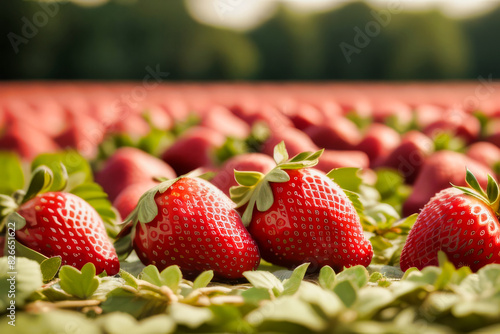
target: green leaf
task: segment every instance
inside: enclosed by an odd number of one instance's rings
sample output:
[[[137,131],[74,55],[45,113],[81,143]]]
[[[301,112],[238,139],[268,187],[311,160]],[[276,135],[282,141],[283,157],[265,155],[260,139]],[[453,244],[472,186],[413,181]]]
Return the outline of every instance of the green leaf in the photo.
[[[380,194],[383,199],[388,198],[397,191],[398,187],[404,184],[404,177],[396,170],[383,168],[376,171],[377,175],[377,180],[375,184],[375,187]]]
[[[293,295],[299,288],[306,273],[309,263],[305,263],[295,268],[290,278],[284,281],[283,284],[284,289],[283,291],[283,295]]]
[[[251,312],[246,316],[246,320],[252,325],[258,328],[268,322],[277,323],[281,325],[281,323],[289,323],[302,326],[310,330],[317,331],[324,330],[327,326],[327,322],[315,312],[314,308],[309,304],[292,296],[283,296],[270,302],[266,303],[261,307]]]
[[[15,253],[17,257],[24,257],[28,259],[33,260],[39,263],[39,264],[48,259],[48,257],[25,246],[20,243],[16,240],[15,243],[16,253]]]
[[[335,293],[331,290],[325,290],[319,286],[308,281],[304,281],[301,285],[298,291],[297,295],[301,300],[313,305],[319,307],[323,313],[329,317],[333,317],[343,310],[345,307],[343,303]]]
[[[257,184],[258,182],[264,178],[264,174],[263,174],[259,172],[243,171],[239,171],[235,170],[234,172],[234,176],[236,180],[240,185],[247,186],[253,186]]]
[[[148,282],[155,285],[159,287],[163,285],[162,280],[160,276],[160,272],[159,272],[157,267],[153,265],[148,265],[147,267],[143,269],[141,273],[139,274],[138,278]]]
[[[333,290],[344,304],[346,307],[350,307],[353,305],[357,298],[357,290],[353,283],[352,282],[348,280],[343,280],[345,281],[338,281]]]
[[[24,175],[22,166],[21,161],[16,153],[8,152],[0,152],[0,175],[2,175],[2,181],[0,184],[0,194],[11,195],[15,191],[24,187]]]
[[[52,184],[54,177],[53,172],[46,166],[42,166],[44,165],[38,167],[33,171],[29,186],[23,199],[22,203],[25,203],[36,196],[36,195],[45,191],[49,190]]]
[[[175,265],[171,265],[163,270],[160,274],[161,281],[162,285],[168,286],[174,293],[176,293],[179,287],[180,283],[182,279],[182,274],[180,269],[179,266]]]
[[[34,170],[41,166],[45,166],[51,169],[54,177],[53,183],[49,190],[50,191],[58,191],[63,189],[70,192],[77,185],[84,183],[93,182],[93,177],[92,170],[87,160],[75,151],[71,150],[57,153],[46,153],[38,155],[32,162],[31,169]]]
[[[279,183],[286,182],[290,180],[290,176],[284,171],[283,170],[278,168],[275,168],[272,170],[265,176],[267,181],[270,182],[274,182]]]
[[[283,163],[289,159],[289,156],[285,146],[284,140],[274,147],[274,154],[273,156],[276,163],[278,165],[282,163]]]
[[[484,191],[477,180],[473,173],[467,168],[466,171],[466,183],[473,189],[479,193],[482,197],[487,198],[489,197],[484,193]]]
[[[264,288],[269,290],[273,292],[275,296],[281,295],[284,289],[284,287],[282,283],[276,276],[269,272],[263,271],[247,271],[242,274],[254,287],[259,288]]]
[[[194,280],[193,285],[193,289],[197,289],[206,287],[210,282],[213,279],[214,275],[213,270],[208,270],[210,271],[205,271],[198,275],[198,277]]]
[[[104,314],[114,312],[124,312],[129,314],[138,319],[149,317],[165,312],[168,304],[164,297],[156,293],[149,291],[134,292],[122,287],[119,287],[108,293],[106,300],[100,304]]]
[[[97,322],[98,322],[107,334],[115,334],[132,333],[136,334],[159,333],[172,333],[175,329],[175,324],[171,318],[166,315],[157,315],[144,319],[139,322],[131,315],[127,313],[117,312],[113,312],[98,318]]]
[[[320,286],[325,289],[329,290],[333,290],[334,287],[336,282],[336,275],[334,270],[329,266],[323,266],[320,271],[318,279]]]
[[[16,232],[17,231],[25,227],[26,223],[26,222],[25,218],[20,215],[16,212],[12,212],[7,218],[7,220],[11,225],[14,224],[15,228]]]
[[[491,204],[492,204],[498,201],[499,197],[499,188],[498,184],[494,178],[490,175],[488,174],[487,192],[488,198]]]
[[[2,313],[6,311],[7,306],[9,306],[14,297],[16,308],[22,308],[32,293],[41,287],[43,283],[42,274],[40,269],[40,265],[36,262],[17,255],[14,263],[6,256],[0,258],[0,306],[2,310]],[[7,323],[7,321],[1,321],[1,323]]]
[[[376,235],[370,238],[370,243],[371,243],[374,250],[375,251],[379,252],[389,248],[393,246],[391,242],[387,239],[384,237],[380,235]]]
[[[351,191],[345,190],[343,190],[346,195],[349,199],[353,206],[356,211],[356,212],[361,219],[365,216],[365,212],[364,206],[361,201],[360,198],[359,194],[356,193]]]
[[[128,285],[136,289],[138,288],[138,284],[137,280],[133,275],[122,269],[120,269],[120,275],[127,285]]]
[[[353,192],[359,192],[360,186],[362,183],[362,179],[359,175],[360,168],[346,167],[348,168],[338,168],[334,169],[326,175],[331,179],[343,189]]]
[[[54,309],[47,312],[21,312],[18,309],[16,316],[15,327],[9,325],[7,319],[3,319],[0,323],[0,332],[3,333],[84,333],[99,333],[101,332],[100,328],[83,314],[72,311]]]
[[[257,187],[256,192],[258,195],[256,199],[256,204],[257,208],[259,211],[264,212],[268,210],[273,204],[274,200],[273,193],[270,185],[269,182],[261,182]]]
[[[152,128],[148,134],[140,139],[137,145],[138,148],[154,156],[159,156],[174,142],[175,138],[170,132],[162,130]]]
[[[361,265],[358,265],[345,269],[337,275],[337,281],[340,282],[345,281],[349,281],[355,285],[360,288],[366,285],[369,279],[369,274],[365,267]]]
[[[396,299],[389,290],[385,288],[375,287],[370,287],[372,288],[361,289],[357,295],[357,299],[353,307],[357,312],[360,318],[365,319],[370,319],[374,316],[376,312],[392,303]]]
[[[475,191],[470,189],[470,188],[459,186],[458,186],[452,184],[453,187],[458,189],[462,191],[464,193],[470,196],[474,197],[479,200],[483,202],[487,202],[489,198],[485,197],[484,197]]]
[[[61,265],[62,261],[61,257],[57,256],[58,257],[53,257],[45,260],[40,263],[40,266],[44,282],[47,282],[53,279],[59,270],[59,269]]]
[[[251,288],[246,290],[241,293],[241,295],[244,299],[246,304],[259,304],[261,301],[266,300],[270,300],[271,298],[270,294],[270,290],[265,288],[259,288],[253,287]]]
[[[174,321],[179,325],[185,326],[191,329],[195,329],[208,322],[212,320],[214,316],[210,309],[206,308],[202,308],[180,303],[175,303],[169,306],[169,314]]]
[[[89,262],[82,267],[81,271],[73,267],[66,265],[61,268],[59,275],[61,288],[66,292],[81,299],[86,299],[92,296],[99,286],[99,279],[95,277],[96,273],[95,265]]]

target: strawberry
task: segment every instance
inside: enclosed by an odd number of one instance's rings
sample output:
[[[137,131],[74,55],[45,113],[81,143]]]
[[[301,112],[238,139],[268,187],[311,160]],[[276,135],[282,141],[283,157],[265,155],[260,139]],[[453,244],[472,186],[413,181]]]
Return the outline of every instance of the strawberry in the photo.
[[[359,217],[349,198],[341,188],[323,173],[315,169],[307,168],[316,165],[322,151],[302,153],[289,160],[283,141],[276,146],[274,156],[277,166],[265,175],[260,173],[235,171],[235,177],[240,186],[231,188],[231,197],[241,209],[245,208],[242,219],[259,246],[263,259],[274,264],[291,268],[306,262],[312,262],[311,271],[318,271],[323,265],[329,265],[337,271],[358,264],[368,266],[373,255],[371,243],[364,236]]]
[[[118,273],[120,266],[116,252],[106,233],[106,229],[103,220],[94,208],[83,199],[73,194],[61,191],[55,191],[40,193],[43,189],[49,189],[52,183],[51,172],[46,166],[39,166],[33,173],[32,180],[26,194],[19,192],[12,198],[2,195],[1,207],[4,218],[8,215],[17,215],[16,236],[17,241],[28,248],[42,254],[47,257],[61,256],[63,265],[70,265],[80,269],[89,261],[95,265],[97,274],[105,271],[109,275],[114,275]]]
[[[96,182],[100,184],[113,202],[121,191],[130,185],[147,181],[151,181],[153,177],[163,177],[172,178],[177,176],[170,166],[161,160],[147,153],[135,148],[129,147],[124,147],[117,150],[106,162],[103,167],[96,175]]]
[[[144,265],[154,264],[161,270],[171,265],[178,265],[186,276],[194,276],[205,270],[213,270],[216,277],[223,279],[236,279],[242,277],[243,272],[256,269],[260,261],[259,251],[255,242],[243,225],[240,217],[234,208],[234,203],[218,189],[209,182],[199,178],[182,176],[172,180],[165,181],[147,191],[141,198],[136,208],[128,218],[124,227],[120,233],[116,245],[119,253],[126,256],[133,248]]]
[[[277,132],[272,132],[271,135],[263,145],[262,148],[262,152],[271,156],[273,155],[274,150],[275,146],[281,142],[285,142],[290,152],[295,155],[305,151],[313,151],[319,149],[304,132],[298,129],[292,127],[288,127],[284,128]]]
[[[424,134],[416,130],[412,130],[403,135],[401,142],[387,157],[381,164],[386,167],[390,167],[398,170],[405,178],[407,183],[411,184],[415,181],[426,158],[432,154],[434,150],[434,144],[432,140]]]
[[[39,154],[58,151],[60,147],[46,134],[28,124],[24,124],[19,121],[11,121],[6,125],[5,132],[0,134],[0,150],[16,151],[24,159],[29,161]]]
[[[228,109],[221,106],[215,106],[207,110],[207,111],[203,116],[200,125],[214,130],[226,136],[242,139],[247,138],[250,134],[250,126],[244,121],[236,116],[232,113]]]
[[[229,190],[232,186],[236,186],[237,182],[234,178],[234,170],[246,171],[255,170],[259,172],[266,173],[272,169],[275,164],[273,159],[268,155],[260,153],[245,153],[233,157],[229,159],[222,165],[220,169],[210,182],[216,186],[216,187],[222,190],[225,194],[229,196]]]
[[[147,180],[145,181],[131,184],[121,191],[113,202],[113,207],[117,209],[122,219],[125,219],[135,208],[141,196],[149,189],[155,186],[157,184],[152,180]]]
[[[330,171],[335,168],[352,167],[360,168],[365,169],[369,167],[369,159],[365,152],[359,151],[349,151],[329,150],[325,150],[322,155],[321,158],[316,166],[316,168],[326,173]]]
[[[414,183],[414,187],[412,192],[403,205],[403,215],[407,216],[417,212],[438,192],[449,187],[450,182],[464,187],[465,171],[465,166],[478,176],[479,183],[483,186],[487,184],[487,180],[484,175],[494,173],[487,167],[460,153],[445,150],[434,153],[426,159],[425,159],[418,175]]]
[[[353,150],[360,142],[362,138],[359,130],[355,124],[347,118],[341,117],[337,117],[324,124],[311,126],[305,129],[304,131],[316,145],[323,148],[337,150]]]
[[[500,194],[498,184],[492,177],[488,175],[488,184],[486,193],[481,187],[473,174],[467,169],[466,176],[466,182],[469,187],[451,187],[440,192],[429,201],[419,215],[415,224],[410,232],[401,254],[401,269],[405,271],[411,267],[421,268],[431,265],[438,265],[438,251],[442,250],[456,267],[468,266],[473,272],[490,263],[500,263],[500,231],[499,214]]]
[[[166,150],[162,155],[162,159],[175,169],[178,175],[186,174],[200,167],[213,167],[214,163],[214,153],[215,149],[221,147],[224,143],[226,139],[223,135],[212,129],[200,126],[195,126],[186,131],[177,139],[175,143]]]
[[[370,160],[371,165],[378,165],[397,147],[401,140],[400,135],[393,129],[386,125],[378,123],[374,123],[370,125],[365,134],[362,141],[357,145],[357,149],[367,154]]]
[[[500,163],[500,148],[489,142],[485,142],[481,141],[482,142],[477,142],[469,146],[467,149],[466,155],[471,158],[481,163],[486,166],[491,168],[495,166],[496,164]]]

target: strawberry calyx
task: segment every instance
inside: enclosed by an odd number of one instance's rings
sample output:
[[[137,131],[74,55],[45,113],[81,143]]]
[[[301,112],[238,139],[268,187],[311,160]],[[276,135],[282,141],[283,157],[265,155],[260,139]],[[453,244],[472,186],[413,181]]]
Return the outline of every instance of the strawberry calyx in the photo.
[[[499,186],[497,182],[492,176],[488,174],[487,177],[488,178],[486,191],[482,188],[473,173],[468,169],[466,169],[466,182],[469,187],[457,186],[452,184],[452,186],[460,190],[466,194],[474,197],[480,200],[488,205],[494,211],[497,216],[500,216],[500,193]]]
[[[2,231],[6,221],[9,216],[15,213],[19,206],[27,202],[35,197],[39,194],[47,191],[53,186],[54,176],[52,170],[45,165],[41,165],[35,169],[32,173],[30,182],[26,191],[20,190],[15,191],[12,196],[2,195],[0,193],[0,231]],[[60,165],[63,172],[63,179],[67,181],[67,172],[63,164]],[[16,229],[19,229],[23,227],[25,223],[23,224],[16,224]],[[62,188],[66,187],[66,182],[63,183]]]
[[[169,179],[162,177],[158,177],[154,178],[155,181],[162,182],[146,191],[140,198],[135,208],[123,222],[121,231],[117,235],[114,245],[120,261],[126,259],[133,249],[133,238],[136,233],[136,227],[138,223],[144,224],[151,223],[158,214],[158,207],[156,203],[155,198],[158,193],[162,194],[178,181],[183,178],[192,178],[197,177],[206,179],[210,177],[211,173],[200,174],[200,171],[197,169],[173,179]]]
[[[267,210],[273,205],[274,199],[271,187],[269,182],[280,183],[289,181],[290,177],[284,170],[308,168],[317,165],[319,158],[325,149],[314,152],[302,152],[290,159],[283,141],[274,147],[274,152],[273,157],[276,163],[276,167],[266,174],[258,172],[234,170],[235,178],[239,185],[230,188],[230,194],[231,198],[236,204],[238,208],[247,205],[242,217],[242,222],[246,227],[250,223],[254,207],[263,212]]]

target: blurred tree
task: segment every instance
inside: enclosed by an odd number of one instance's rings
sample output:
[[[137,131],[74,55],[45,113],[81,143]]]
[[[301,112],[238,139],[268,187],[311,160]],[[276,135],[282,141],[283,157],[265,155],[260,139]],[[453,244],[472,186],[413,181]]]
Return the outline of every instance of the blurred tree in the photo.
[[[387,50],[390,46],[386,28],[379,25],[371,14],[372,8],[363,2],[352,2],[336,10],[319,14],[317,19],[320,24],[321,39],[326,61],[321,78],[326,79],[384,79],[388,54]],[[373,22],[377,23],[380,30],[372,30]]]
[[[249,38],[253,41],[259,50],[262,63],[259,74],[260,77],[267,80],[286,80],[317,79],[323,69],[323,58],[319,36],[319,27],[313,15],[301,15],[288,9],[283,4],[278,7],[274,16],[263,24],[247,34]]]
[[[500,5],[496,9],[484,15],[475,17],[464,21],[462,25],[469,42],[472,54],[471,71],[476,77],[479,75],[487,76],[491,74],[495,78],[500,78],[500,64],[499,60],[500,50],[500,45],[497,33],[500,31]]]
[[[100,6],[84,7],[65,2],[58,4],[55,14],[36,1],[5,1],[0,4],[0,28],[7,38],[2,38],[0,53],[0,79],[142,79],[146,74],[146,66],[159,66],[162,71],[170,72],[169,80],[214,80],[237,79],[278,80],[306,80],[463,79],[492,74],[495,78],[500,75],[500,65],[497,60],[499,49],[495,33],[500,27],[500,8],[482,16],[466,20],[451,19],[437,11],[392,13],[387,17],[387,9],[375,9],[363,2],[348,2],[338,9],[312,14],[298,13],[281,4],[272,17],[251,31],[241,32],[202,25],[192,18],[185,7],[184,0],[112,0]]]
[[[387,37],[390,41],[389,47],[386,51],[387,56],[384,71],[387,79],[412,80],[453,79],[465,78],[469,73],[469,47],[468,42],[458,22],[447,17],[439,11],[428,11],[417,13],[402,13],[394,16],[393,21],[387,27]]]

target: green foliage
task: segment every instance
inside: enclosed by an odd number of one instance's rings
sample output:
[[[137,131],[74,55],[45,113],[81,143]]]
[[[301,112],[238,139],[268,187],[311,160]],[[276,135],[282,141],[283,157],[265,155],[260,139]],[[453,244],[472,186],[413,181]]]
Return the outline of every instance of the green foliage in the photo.
[[[500,326],[500,264],[487,265],[474,274],[466,267],[457,269],[440,253],[440,267],[427,267],[420,271],[413,268],[404,274],[396,267],[373,265],[367,268],[360,266],[348,267],[336,274],[330,267],[323,267],[317,276],[305,276],[308,265],[304,264],[293,271],[278,270],[274,273],[262,270],[245,272],[245,276],[251,284],[230,285],[214,283],[207,287],[214,274],[210,271],[202,273],[193,282],[182,279],[180,270],[174,265],[160,272],[153,266],[146,267],[138,278],[122,270],[119,278],[109,277],[98,279],[92,265],[87,265],[80,271],[66,265],[61,268],[59,284],[56,280],[42,287],[40,264],[18,257],[17,272],[23,271],[22,282],[17,287],[19,294],[15,301],[27,300],[30,308],[18,309],[17,318],[20,326],[30,329],[33,323],[38,324],[38,330],[56,330],[69,319],[80,326],[98,333],[113,333],[133,330],[138,333],[157,332],[236,332],[251,333],[271,331],[279,333],[298,332],[338,332],[361,333],[369,328],[382,332],[408,333],[408,329],[418,326],[435,333],[456,333],[494,329]],[[2,284],[2,302],[9,301]],[[7,265],[7,258],[1,258],[0,265]],[[19,320],[31,322],[22,325]],[[287,276],[281,281],[277,276]],[[103,312],[95,313],[95,307]],[[39,310],[51,309],[48,313]]]
[[[59,273],[60,282],[59,283],[62,289],[69,294],[81,299],[86,299],[92,296],[99,286],[99,280],[96,276],[95,278],[96,272],[95,266],[91,263],[87,263],[82,267],[81,271],[71,266],[66,265],[62,267]]]
[[[24,175],[23,170],[19,156],[17,154],[9,152],[0,152],[0,175],[2,175],[2,181],[0,185],[0,194],[11,195],[15,191],[23,188],[24,184]]]

